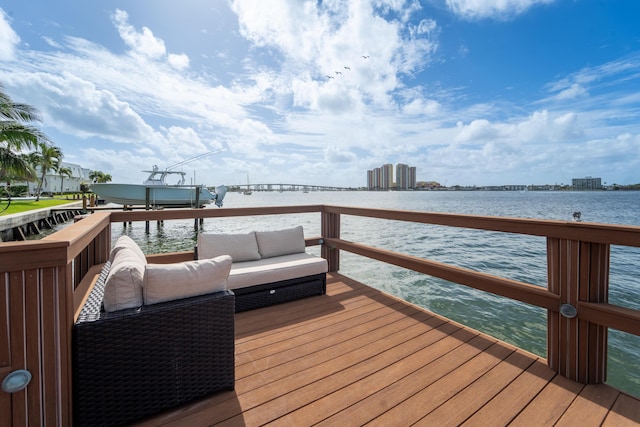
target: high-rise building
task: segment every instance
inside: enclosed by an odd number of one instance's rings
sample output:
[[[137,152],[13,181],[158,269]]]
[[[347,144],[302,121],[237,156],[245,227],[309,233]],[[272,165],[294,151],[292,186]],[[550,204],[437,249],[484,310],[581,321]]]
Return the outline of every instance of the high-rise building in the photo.
[[[367,186],[368,190],[374,190],[376,187],[375,174],[375,170],[368,170],[367,173]]]
[[[367,171],[367,188],[370,190],[387,190],[394,188],[401,190],[416,189],[416,167],[406,165],[401,163],[396,165],[395,180],[393,171],[394,167],[392,164],[384,164],[379,168],[375,168]]]
[[[409,189],[415,189],[417,185],[417,169],[415,166],[411,166],[410,168],[409,166],[408,186]]]
[[[408,165],[400,163],[396,164],[396,189],[400,190],[404,190],[408,189],[409,167]]]
[[[381,169],[381,175],[380,190],[390,190],[393,186],[393,164],[384,164]]]
[[[367,172],[367,185],[369,190],[380,190],[382,187],[382,168],[375,168]]]
[[[602,185],[601,178],[584,177],[586,178],[576,178],[572,179],[572,183],[573,189],[578,190],[598,190],[602,189]]]

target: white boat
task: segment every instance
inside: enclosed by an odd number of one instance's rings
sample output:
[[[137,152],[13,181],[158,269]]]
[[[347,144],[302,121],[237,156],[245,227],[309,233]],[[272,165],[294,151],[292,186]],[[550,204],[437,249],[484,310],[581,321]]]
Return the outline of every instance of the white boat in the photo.
[[[141,184],[97,183],[90,184],[92,191],[97,194],[99,198],[111,203],[126,205],[148,205],[154,207],[201,207],[214,201],[218,207],[222,207],[224,197],[228,188],[224,186],[217,186],[214,193],[202,185],[184,185],[186,172],[165,170],[159,170],[155,164],[152,171],[144,171],[151,175]],[[179,181],[175,184],[168,184],[165,179],[170,175],[179,175]]]
[[[247,189],[244,191],[243,192],[244,195],[251,195],[252,193],[251,189],[250,188],[249,176],[247,173]]]

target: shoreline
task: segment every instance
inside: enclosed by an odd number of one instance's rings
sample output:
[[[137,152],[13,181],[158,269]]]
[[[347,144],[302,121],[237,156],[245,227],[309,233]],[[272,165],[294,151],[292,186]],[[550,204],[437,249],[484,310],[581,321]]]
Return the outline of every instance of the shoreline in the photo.
[[[78,202],[77,201],[51,207],[28,210],[28,211],[0,216],[0,241],[4,242],[28,240],[28,236],[39,235],[45,229],[52,229],[56,226],[70,221],[82,212],[82,201]]]

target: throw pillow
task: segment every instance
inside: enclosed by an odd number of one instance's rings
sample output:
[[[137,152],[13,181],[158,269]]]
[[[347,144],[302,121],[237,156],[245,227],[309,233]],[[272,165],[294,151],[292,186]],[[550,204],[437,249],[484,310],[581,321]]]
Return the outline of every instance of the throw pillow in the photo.
[[[138,307],[142,305],[143,300],[142,286],[143,282],[145,263],[140,258],[139,254],[130,248],[122,248],[117,251],[111,264],[111,268],[107,276],[103,298],[103,302],[105,311],[110,312],[127,308]]]
[[[145,304],[152,304],[225,290],[232,262],[232,258],[226,254],[217,258],[197,260],[170,264],[147,264],[145,268],[143,291]]]
[[[252,261],[260,259],[260,255],[254,232],[243,234],[209,234],[199,233],[197,241],[198,259],[214,258],[223,255],[230,255],[234,262]]]
[[[124,235],[118,238],[110,252],[109,260],[113,263],[115,256],[121,249],[126,248],[131,249],[142,261],[146,263],[146,258],[143,252],[135,241],[128,236]]]
[[[283,255],[304,252],[306,247],[304,237],[303,226],[298,226],[293,228],[274,231],[256,231],[256,238],[260,255],[264,258],[268,258]]]

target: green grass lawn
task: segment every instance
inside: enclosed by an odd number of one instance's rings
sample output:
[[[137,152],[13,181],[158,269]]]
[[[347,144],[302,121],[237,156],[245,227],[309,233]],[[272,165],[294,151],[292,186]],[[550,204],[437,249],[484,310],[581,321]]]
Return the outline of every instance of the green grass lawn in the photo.
[[[41,198],[38,202],[33,199],[12,199],[9,208],[0,213],[0,216],[19,213],[37,209],[45,208],[76,202],[81,202],[81,200],[74,200],[62,198]],[[4,208],[4,200],[0,202],[0,210]]]

